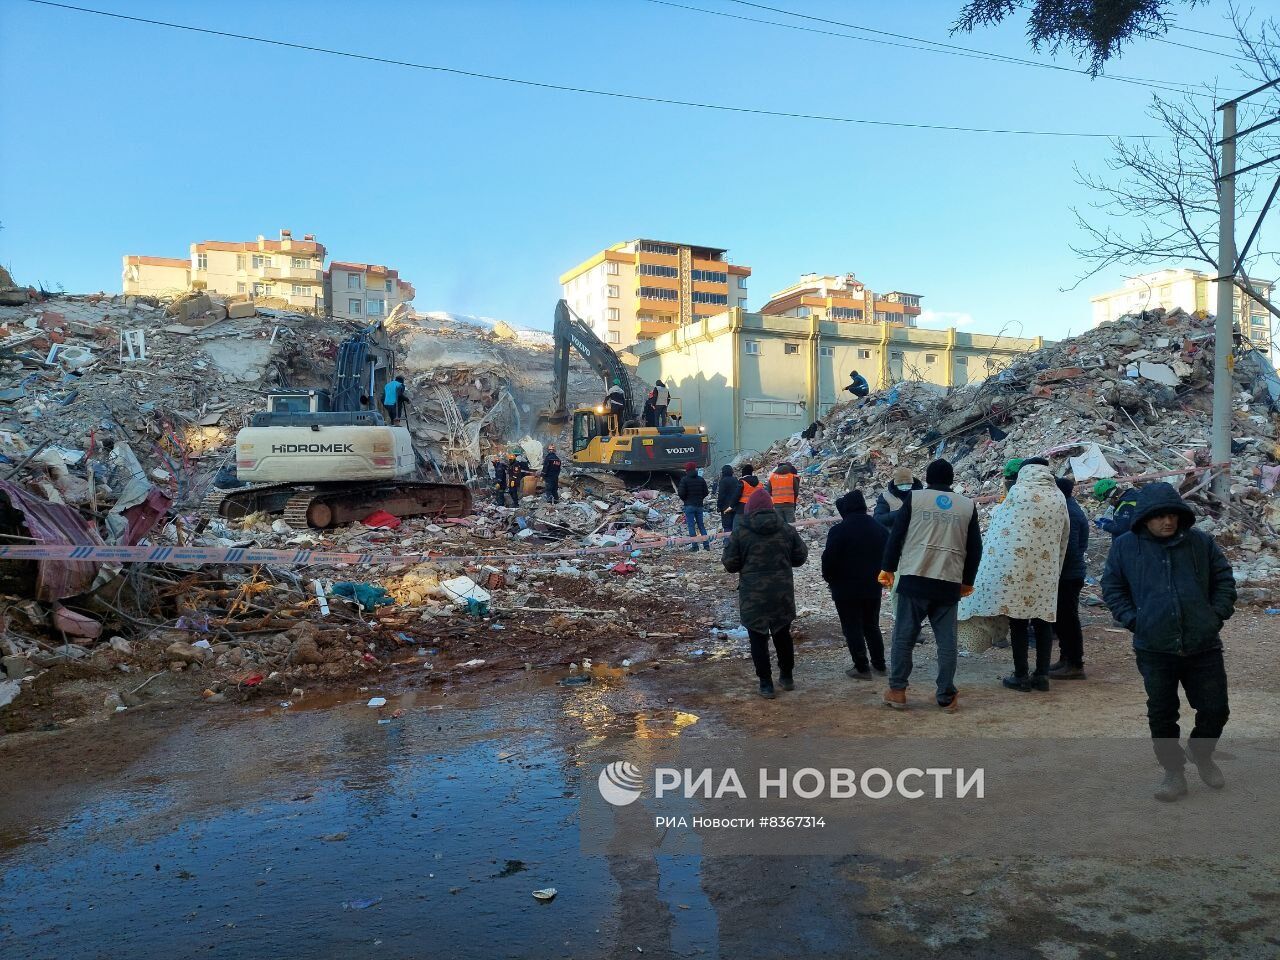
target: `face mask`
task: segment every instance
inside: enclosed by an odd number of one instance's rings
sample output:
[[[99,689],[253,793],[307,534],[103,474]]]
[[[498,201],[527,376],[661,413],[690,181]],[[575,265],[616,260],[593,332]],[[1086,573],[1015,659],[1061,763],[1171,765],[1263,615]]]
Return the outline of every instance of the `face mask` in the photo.
[[[912,488],[911,484],[899,484],[895,485],[895,489],[900,492],[909,492]]]

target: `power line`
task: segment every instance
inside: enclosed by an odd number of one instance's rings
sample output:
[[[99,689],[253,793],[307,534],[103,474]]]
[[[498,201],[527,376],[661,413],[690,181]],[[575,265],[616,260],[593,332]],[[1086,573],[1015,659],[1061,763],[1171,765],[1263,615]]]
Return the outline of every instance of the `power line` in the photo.
[[[1122,82],[1171,93],[1210,97],[1210,94],[1187,89],[1195,85],[1174,81],[1163,81],[1112,74],[1103,74],[1093,77],[1088,70],[1069,67],[893,33],[836,21],[831,21],[770,7],[762,7],[792,16],[839,25],[852,29],[876,34],[877,38],[855,36],[830,30],[780,22],[699,7],[667,0],[643,0],[650,3],[703,14],[859,42],[979,60],[1051,70],[1117,82]],[[899,39],[878,39],[879,36]],[[753,7],[762,5],[750,3]]]
[[[1160,135],[1148,135],[969,127],[964,126],[876,120],[765,109],[659,97],[546,82],[376,56],[341,50],[140,17],[43,0],[26,0],[32,4],[149,25],[362,61],[541,89],[607,98],[734,113],[836,123],[924,130],[1009,135],[1106,139],[1125,137],[1140,139],[1166,139]]]
[[[1206,36],[1236,42],[1239,38],[1236,36],[1217,33],[1209,31],[1183,27],[1175,25],[1171,25],[1168,29]]]

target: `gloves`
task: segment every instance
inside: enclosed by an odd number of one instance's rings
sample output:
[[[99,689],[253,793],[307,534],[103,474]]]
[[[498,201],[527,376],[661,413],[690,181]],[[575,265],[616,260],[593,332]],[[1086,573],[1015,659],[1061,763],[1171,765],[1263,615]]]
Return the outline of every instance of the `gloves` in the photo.
[[[895,574],[887,571],[881,571],[877,578],[878,582],[885,588],[892,589],[895,578]]]
[[[1094,519],[1094,524],[1099,530],[1104,529],[1105,519],[1100,516]]]
[[[974,591],[974,587],[971,585],[966,585],[962,584],[959,591],[962,598],[972,595]]]

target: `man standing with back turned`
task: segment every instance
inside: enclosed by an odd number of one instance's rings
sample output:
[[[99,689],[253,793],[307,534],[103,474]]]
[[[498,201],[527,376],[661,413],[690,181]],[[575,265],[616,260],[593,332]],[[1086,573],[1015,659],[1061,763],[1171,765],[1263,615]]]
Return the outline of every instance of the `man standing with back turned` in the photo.
[[[957,660],[957,610],[960,598],[972,593],[983,547],[975,506],[968,498],[951,491],[954,470],[949,462],[941,458],[927,465],[925,488],[904,499],[886,548],[879,581],[889,588],[899,576],[891,652],[889,688],[883,697],[886,705],[896,709],[907,709],[906,690],[913,666],[912,649],[918,642],[923,620],[928,616],[938,648],[937,706],[952,712],[958,709],[958,694],[953,682]]]
[[[1179,683],[1196,718],[1185,752],[1208,787],[1221,790],[1226,780],[1211,756],[1229,716],[1227,684],[1220,633],[1223,623],[1233,615],[1237,592],[1230,564],[1211,536],[1193,527],[1194,513],[1169,483],[1157,482],[1144,487],[1138,497],[1130,531],[1115,538],[1103,574],[1103,597],[1114,618],[1132,633],[1137,664],[1145,685],[1149,726],[1156,756],[1165,773],[1154,795],[1158,801],[1173,802],[1188,793],[1179,725]]]

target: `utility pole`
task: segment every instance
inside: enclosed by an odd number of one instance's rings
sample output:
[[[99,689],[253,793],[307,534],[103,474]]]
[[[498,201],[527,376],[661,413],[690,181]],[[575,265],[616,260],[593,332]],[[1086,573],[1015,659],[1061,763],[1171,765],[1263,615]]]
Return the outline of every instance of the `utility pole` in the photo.
[[[1222,147],[1221,168],[1217,186],[1220,212],[1214,371],[1214,385],[1212,409],[1211,459],[1214,464],[1227,464],[1231,461],[1232,376],[1229,363],[1233,345],[1233,325],[1235,290],[1236,257],[1234,227],[1235,213],[1236,119],[1237,102],[1231,101],[1219,108],[1222,114]],[[1230,467],[1219,467],[1213,482],[1213,491],[1224,503],[1230,500]]]

